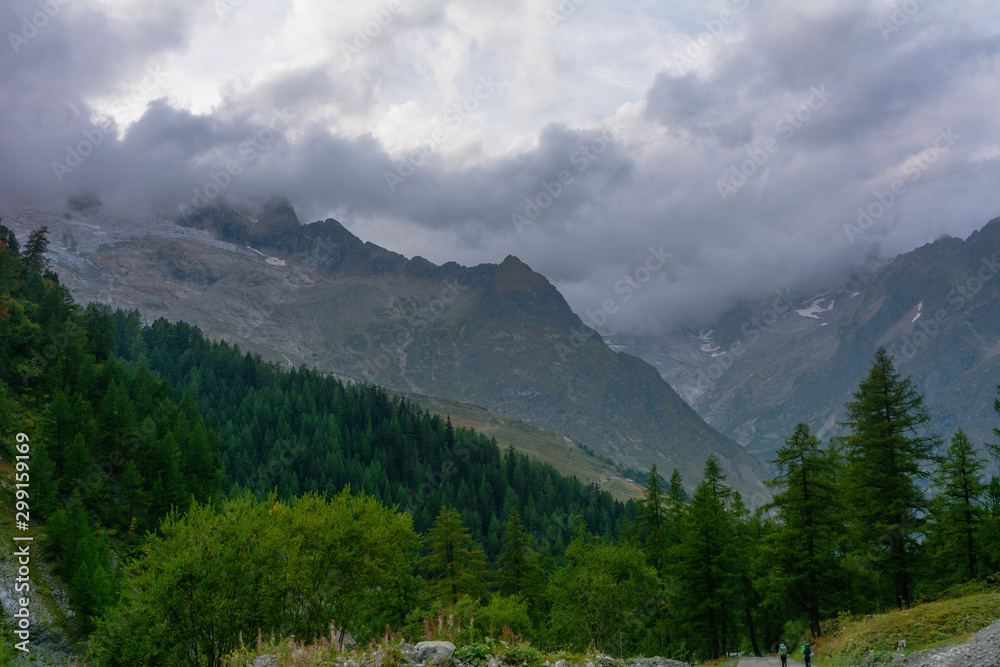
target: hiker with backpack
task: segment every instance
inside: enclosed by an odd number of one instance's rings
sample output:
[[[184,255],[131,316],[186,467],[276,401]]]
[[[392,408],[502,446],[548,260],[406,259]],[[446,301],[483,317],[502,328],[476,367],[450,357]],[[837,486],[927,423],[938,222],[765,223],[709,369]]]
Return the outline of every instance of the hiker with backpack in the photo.
[[[784,642],[781,642],[779,646],[778,651],[781,662],[782,667],[787,667],[787,662],[788,650]]]
[[[808,641],[804,641],[802,649],[802,653],[804,660],[805,667],[811,667],[811,660],[812,650],[810,645]]]

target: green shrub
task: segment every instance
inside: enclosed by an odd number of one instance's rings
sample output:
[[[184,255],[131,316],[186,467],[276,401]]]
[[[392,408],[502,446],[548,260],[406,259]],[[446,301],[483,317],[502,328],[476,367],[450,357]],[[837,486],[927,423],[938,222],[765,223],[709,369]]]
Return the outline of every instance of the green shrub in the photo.
[[[500,641],[496,655],[497,659],[506,664],[514,666],[526,664],[530,666],[540,664],[541,653],[528,642],[511,643]]]
[[[486,643],[470,644],[457,649],[454,655],[455,660],[470,664],[479,667],[487,664],[494,654],[494,647],[491,643],[487,642]]]
[[[518,634],[531,633],[532,626],[528,611],[528,602],[519,595],[506,596],[498,594],[492,597],[486,606],[477,611],[477,622],[485,632],[498,633],[505,627],[509,627],[513,632]]]

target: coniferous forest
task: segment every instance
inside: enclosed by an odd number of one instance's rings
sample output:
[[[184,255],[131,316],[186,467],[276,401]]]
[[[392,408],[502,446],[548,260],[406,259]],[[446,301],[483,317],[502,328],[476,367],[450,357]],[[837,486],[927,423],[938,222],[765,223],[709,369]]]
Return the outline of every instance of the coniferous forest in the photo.
[[[880,348],[842,415],[845,435],[824,444],[801,423],[777,452],[770,504],[750,509],[712,456],[690,494],[677,472],[648,471],[645,499],[624,503],[469,429],[460,428],[374,385],[344,383],[311,369],[286,369],[228,344],[206,340],[195,326],[158,320],[146,326],[138,313],[76,304],[45,261],[46,229],[34,231],[24,247],[0,224],[0,421],[5,461],[14,459],[10,434],[24,432],[31,437],[31,504],[43,554],[69,591],[70,630],[97,665],[223,665],[244,640],[270,633],[306,639],[330,634],[363,643],[393,632],[408,638],[445,637],[471,645],[489,635],[516,637],[527,647],[711,660],[736,649],[765,654],[779,641],[828,633],[827,618],[917,605],[950,586],[988,576],[1000,567],[1000,478],[987,479],[988,456],[998,448],[970,441],[962,431],[936,436],[921,396]]]

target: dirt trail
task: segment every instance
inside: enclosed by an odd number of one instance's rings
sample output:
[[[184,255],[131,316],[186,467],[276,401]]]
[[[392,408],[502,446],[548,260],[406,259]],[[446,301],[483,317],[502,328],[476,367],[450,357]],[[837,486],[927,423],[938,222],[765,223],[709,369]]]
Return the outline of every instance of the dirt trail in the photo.
[[[780,658],[776,656],[772,657],[744,657],[739,660],[738,667],[781,667]],[[803,663],[789,658],[787,664],[791,667],[802,667]]]

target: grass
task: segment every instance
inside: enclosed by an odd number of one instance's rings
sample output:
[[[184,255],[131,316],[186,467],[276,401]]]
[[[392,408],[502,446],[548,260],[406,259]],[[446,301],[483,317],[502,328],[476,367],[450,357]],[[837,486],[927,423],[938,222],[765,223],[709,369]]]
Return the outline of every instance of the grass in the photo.
[[[638,499],[644,495],[644,488],[636,483],[627,481],[616,468],[601,459],[589,454],[573,441],[557,433],[532,426],[516,419],[496,414],[471,404],[421,395],[407,395],[407,397],[432,413],[443,417],[450,416],[453,426],[471,428],[490,437],[495,437],[501,447],[511,445],[517,450],[541,462],[550,464],[563,475],[576,477],[585,483],[595,482],[619,500]]]
[[[897,610],[869,618],[853,619],[845,617],[840,620],[840,636],[823,638],[815,643],[816,664],[822,667],[844,667],[857,664],[866,656],[871,655],[871,664],[889,663],[903,640],[906,643],[902,652],[907,654],[922,650],[966,641],[1000,617],[1000,591],[981,584],[964,587],[979,592],[953,597],[964,590],[953,591],[940,600],[923,604],[904,610]]]

